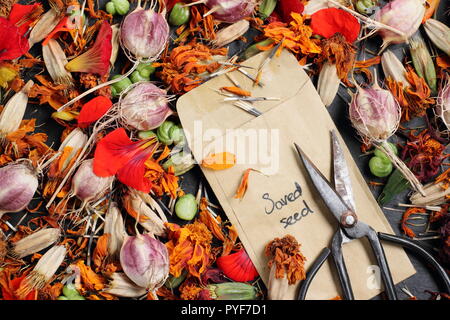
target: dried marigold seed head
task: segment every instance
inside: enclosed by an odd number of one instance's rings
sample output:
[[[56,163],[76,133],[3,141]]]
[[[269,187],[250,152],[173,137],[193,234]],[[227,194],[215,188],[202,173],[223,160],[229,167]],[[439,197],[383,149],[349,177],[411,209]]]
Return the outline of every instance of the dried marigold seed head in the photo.
[[[390,78],[395,81],[403,84],[403,87],[409,87],[410,85],[405,76],[406,70],[401,62],[391,50],[386,50],[382,55],[381,59],[381,63],[384,74],[386,78]]]
[[[440,49],[450,57],[450,28],[443,23],[437,20],[430,18],[424,24],[424,28],[429,38],[435,46]]]
[[[64,259],[66,254],[66,250],[65,246],[59,245],[51,248],[41,257],[36,265],[32,271],[27,276],[22,282],[16,293],[20,297],[24,297],[29,294],[33,290],[38,290],[44,288],[45,286],[51,279],[55,274],[57,270],[60,266]]]
[[[336,65],[327,61],[322,67],[320,72],[317,86],[317,90],[325,106],[327,107],[331,105],[338,91],[341,82],[337,74]]]
[[[104,233],[110,235],[108,243],[108,254],[112,257],[118,257],[124,240],[126,235],[126,232],[123,219],[120,211],[116,203],[112,202],[105,216],[105,220]]]
[[[33,233],[31,235],[27,236],[16,242],[12,246],[12,255],[17,258],[20,259],[24,257],[38,252],[42,250],[55,243],[59,238],[61,234],[60,229],[54,228],[50,228],[46,229],[43,229]]]
[[[102,291],[121,297],[133,298],[137,298],[145,295],[148,292],[145,288],[138,286],[132,281],[123,273],[113,273],[106,289]]]
[[[13,132],[19,129],[22,120],[27,106],[28,100],[28,94],[31,88],[34,84],[33,80],[29,80],[24,87],[11,98],[8,101],[0,114],[0,139],[5,138],[8,134]]]
[[[73,79],[71,75],[65,68],[65,66],[68,62],[65,54],[58,41],[51,39],[47,45],[43,46],[42,53],[43,51],[43,59],[48,72],[53,81],[57,84],[65,85],[69,87],[73,87]]]
[[[390,91],[382,89],[377,84],[371,88],[363,88],[359,87],[353,97],[349,107],[349,116],[352,124],[363,137],[371,141],[380,142],[387,140],[396,130],[400,121],[401,111],[398,103]]]

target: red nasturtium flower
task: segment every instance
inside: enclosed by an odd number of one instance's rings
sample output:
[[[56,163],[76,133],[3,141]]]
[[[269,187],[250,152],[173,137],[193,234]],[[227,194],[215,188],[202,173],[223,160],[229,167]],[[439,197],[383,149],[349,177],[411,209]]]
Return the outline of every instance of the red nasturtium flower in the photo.
[[[37,17],[42,10],[41,5],[36,3],[32,5],[24,5],[16,4],[13,6],[8,18],[0,17],[0,61],[5,60],[10,60],[18,58],[24,54],[29,50],[29,44],[26,35],[30,25]]]
[[[255,279],[258,275],[257,271],[251,260],[245,250],[242,248],[236,252],[229,255],[225,256],[218,257],[216,261],[219,268],[226,276],[234,281],[243,282],[251,281]]]
[[[68,71],[73,72],[93,73],[102,76],[108,73],[110,65],[110,59],[112,51],[112,45],[111,41],[112,37],[112,29],[110,25],[107,21],[104,21],[101,26],[94,44],[91,48],[68,63],[65,67]]]
[[[58,33],[66,31],[68,32],[72,29],[67,26],[69,19],[67,16],[64,16],[51,32],[50,32],[46,38],[42,43],[43,46],[47,45],[49,41],[55,37]]]
[[[318,11],[314,13],[311,17],[311,27],[314,33],[324,37],[329,38],[333,36],[337,33],[341,33],[346,39],[349,43],[353,43],[357,38],[359,34],[360,29],[360,25],[357,19],[351,14],[343,10],[335,8],[327,8]]]
[[[85,104],[83,106],[78,117],[78,127],[85,128],[102,117],[112,106],[112,101],[108,98],[103,96],[99,96],[94,98]]]
[[[94,173],[101,177],[106,177],[116,175],[119,181],[126,185],[142,192],[149,193],[153,184],[149,179],[145,177],[146,168],[145,163],[153,154],[156,149],[158,144],[154,138],[137,141],[132,141],[126,133],[124,128],[120,128],[111,132],[99,141],[96,148],[94,158]]]
[[[18,277],[11,280],[9,273],[5,273],[0,280],[2,295],[3,300],[37,300],[37,290],[32,290],[31,292],[21,299],[16,295],[16,291],[19,289],[22,282],[25,279],[26,275],[22,275],[21,277]]]
[[[289,23],[294,20],[291,15],[292,12],[301,14],[304,10],[304,6],[300,0],[279,0],[277,6],[276,11],[278,12],[279,16],[283,22],[288,23]]]

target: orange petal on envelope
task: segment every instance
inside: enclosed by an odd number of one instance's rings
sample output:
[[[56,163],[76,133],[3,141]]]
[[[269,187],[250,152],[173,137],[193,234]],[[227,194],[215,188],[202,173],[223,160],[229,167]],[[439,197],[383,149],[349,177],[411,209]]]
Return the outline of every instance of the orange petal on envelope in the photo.
[[[203,166],[202,167],[214,170],[222,170],[227,169],[233,167],[236,163],[236,157],[234,154],[227,152],[220,152],[222,153],[211,154],[204,158],[201,164]]]

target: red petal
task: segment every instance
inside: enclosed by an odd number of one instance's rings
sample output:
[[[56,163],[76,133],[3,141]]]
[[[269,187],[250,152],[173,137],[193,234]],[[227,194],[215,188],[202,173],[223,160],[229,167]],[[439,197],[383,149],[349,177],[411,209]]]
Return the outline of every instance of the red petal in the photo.
[[[94,173],[101,177],[106,177],[114,175],[132,158],[133,154],[127,151],[129,147],[134,145],[136,142],[131,141],[126,133],[124,128],[120,128],[111,132],[99,141],[96,148],[94,158]]]
[[[26,21],[22,19],[29,14],[38,7],[42,5],[38,3],[34,3],[36,4],[28,5],[14,4],[8,17],[8,19],[12,24],[16,25],[19,29],[20,34],[23,35],[28,31],[30,24],[34,21],[32,20]]]
[[[291,15],[292,12],[301,14],[302,13],[304,9],[304,5],[302,4],[300,0],[280,0],[278,3],[277,11],[278,11],[283,22],[288,23],[289,23],[294,20],[293,19]]]
[[[8,20],[0,16],[0,61],[5,60],[10,60],[15,59],[21,56],[29,50],[28,39],[21,35],[19,29]]]
[[[117,174],[117,178],[123,183],[140,191],[149,193],[152,185],[149,179],[144,178],[145,170],[145,162],[153,153],[157,146],[155,142],[151,139],[134,142],[130,140],[126,133],[124,128],[120,128],[113,131],[99,141],[96,148],[94,158],[94,173],[101,177],[111,176]]]
[[[78,126],[81,128],[85,128],[102,117],[112,106],[112,102],[109,98],[102,96],[98,96],[87,103],[83,106],[80,112],[78,119]]]
[[[50,40],[54,38],[57,33],[66,31],[70,31],[70,29],[66,26],[68,21],[68,17],[66,16],[64,16],[56,26],[50,33],[42,43],[43,46],[47,45]]]
[[[311,16],[311,26],[314,33],[322,36],[326,38],[330,38],[337,33],[341,33],[346,39],[349,43],[353,43],[357,38],[359,34],[360,29],[360,25],[357,19],[351,14],[343,10],[335,8],[326,8],[328,9],[323,9],[316,12]]]
[[[223,271],[226,276],[234,281],[243,282],[252,281],[259,275],[251,260],[244,249],[242,249],[237,252],[229,255],[217,258],[217,264],[219,268]]]
[[[104,21],[101,26],[94,44],[91,48],[71,61],[65,66],[68,71],[77,72],[94,73],[103,76],[109,72],[110,64],[110,59],[112,51],[112,45],[111,41],[112,37],[112,29],[110,25],[107,21]]]
[[[142,152],[142,153],[132,158],[129,162],[117,172],[117,177],[120,182],[139,191],[141,191],[145,193],[149,193],[153,185],[149,179],[144,176],[146,171],[145,162],[152,154],[151,152]]]

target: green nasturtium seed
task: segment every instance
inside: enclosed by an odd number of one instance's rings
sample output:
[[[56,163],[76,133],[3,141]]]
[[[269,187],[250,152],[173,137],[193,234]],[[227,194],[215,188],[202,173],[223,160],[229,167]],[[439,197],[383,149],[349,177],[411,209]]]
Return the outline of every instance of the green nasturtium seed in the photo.
[[[175,212],[178,218],[189,221],[193,219],[197,213],[198,209],[198,205],[195,196],[191,194],[187,194],[185,195],[184,195],[178,199],[175,205]]]
[[[122,92],[130,86],[133,84],[129,78],[126,78],[122,80],[111,85],[111,91],[114,97],[115,97],[119,96],[121,92]],[[122,76],[120,75],[116,75],[112,77],[112,79],[116,79]]]
[[[131,74],[130,79],[132,83],[136,83],[142,81],[148,81],[149,79],[150,78],[143,77],[140,73],[140,72],[136,70]]]
[[[391,163],[391,161],[387,155],[386,156],[385,152],[380,149],[376,148],[374,152],[374,156],[377,157],[381,158],[384,161],[388,163]],[[395,144],[389,142],[387,143],[392,150],[396,155],[398,154],[398,150]]]
[[[73,283],[69,283],[65,285],[62,290],[62,295],[58,297],[58,300],[85,300],[85,298],[79,294]]]
[[[183,7],[184,5],[185,4],[180,2],[175,4],[169,16],[169,23],[174,26],[180,26],[190,21],[190,11],[189,7]]]
[[[178,146],[183,146],[185,142],[185,138],[183,130],[181,128],[171,121],[165,121],[157,130],[157,136],[160,142],[166,145],[170,145],[174,144]]]
[[[385,162],[382,158],[374,156],[370,159],[369,163],[369,167],[372,174],[378,177],[382,178],[386,177],[392,173],[393,167],[392,163],[390,162]]]
[[[125,0],[110,0],[106,5],[106,10],[109,14],[113,15],[117,14],[122,15],[126,15],[130,9],[130,5],[129,1]]]
[[[162,166],[166,171],[170,167],[174,167],[174,176],[178,176],[182,175],[192,169],[195,165],[195,159],[193,158],[191,153],[179,152],[169,157],[171,158],[164,162]]]
[[[376,5],[376,1],[372,0],[360,0],[356,2],[356,8],[359,13],[364,14],[370,14],[374,10]]]

